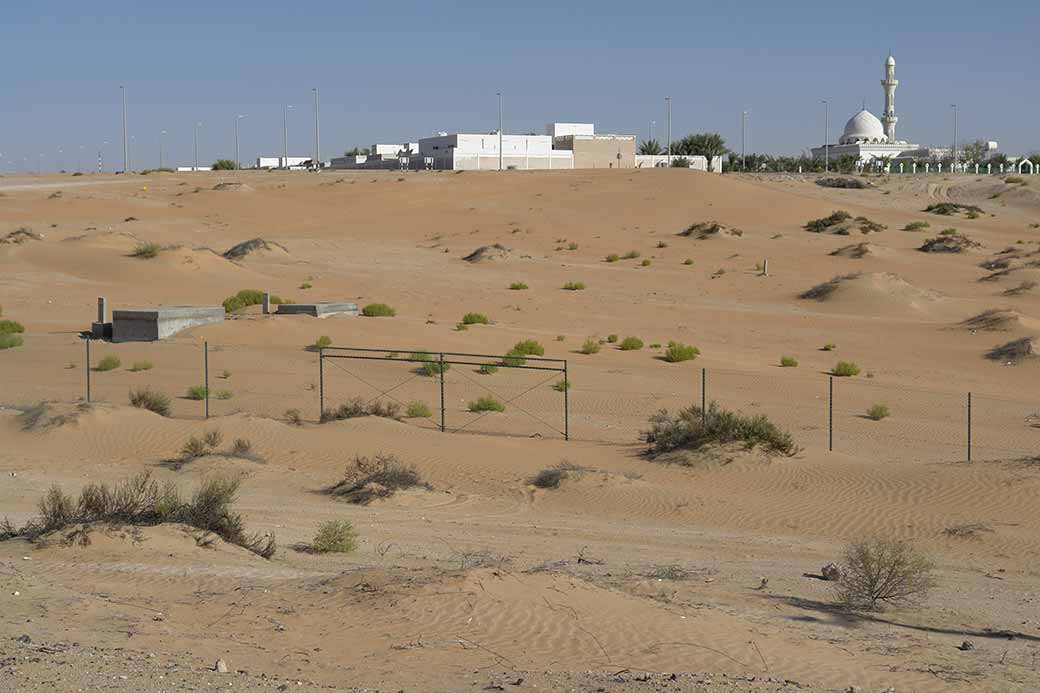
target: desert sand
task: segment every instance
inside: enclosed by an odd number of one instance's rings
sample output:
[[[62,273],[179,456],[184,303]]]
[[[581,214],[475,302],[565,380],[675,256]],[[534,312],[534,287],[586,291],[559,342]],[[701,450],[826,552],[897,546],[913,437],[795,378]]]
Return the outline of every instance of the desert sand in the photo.
[[[1021,184],[983,176],[876,178],[871,189],[828,189],[808,177],[767,174],[722,176],[674,170],[488,173],[155,173],[127,176],[7,176],[0,179],[0,303],[4,318],[24,324],[24,345],[0,352],[0,516],[24,525],[52,484],[76,494],[87,482],[115,482],[145,470],[186,490],[218,472],[242,478],[237,507],[251,531],[276,535],[279,550],[268,560],[180,525],[90,528],[86,542],[68,536],[0,541],[0,690],[180,690],[219,687],[296,690],[396,690],[1038,691],[1040,504],[1040,423],[1035,356],[1025,347],[1040,335],[1040,176]],[[334,346],[502,354],[523,338],[539,340],[549,357],[568,360],[570,441],[564,441],[559,373],[454,367],[445,375],[447,433],[437,419],[364,417],[319,424],[318,355],[307,347],[324,334]],[[342,300],[393,305],[396,317],[262,317],[257,306],[160,343],[92,344],[91,364],[115,354],[123,366],[91,374],[92,404],[85,404],[85,341],[99,295],[113,308],[214,304],[247,287],[302,301]],[[703,367],[709,401],[769,418],[791,432],[802,451],[792,458],[726,448],[668,465],[648,459],[640,435],[652,413],[700,402]],[[937,586],[921,605],[858,615],[838,608],[832,583],[817,578],[848,542],[874,536],[910,539],[935,562]],[[404,362],[328,361],[323,380],[327,407],[357,396],[438,404],[438,383]],[[324,494],[356,455],[392,454],[416,468],[428,484],[359,506]],[[249,460],[216,454],[172,465],[186,439],[214,429],[252,444]],[[320,522],[348,519],[360,535],[354,553],[318,555],[306,550]],[[803,226],[840,209],[885,228],[814,234]],[[127,392],[144,384],[173,396],[171,418],[128,406]],[[834,450],[828,450],[828,371],[841,359],[861,365],[860,376],[834,379]],[[183,393],[202,382],[203,344],[208,343],[211,393],[210,418]],[[566,462],[581,468],[550,489],[529,483],[538,471]],[[972,241],[950,253],[918,250],[949,227]],[[668,364],[659,346],[674,340],[698,346],[697,360]],[[596,354],[579,353],[585,340],[639,336],[645,348],[626,352],[607,340]],[[489,391],[507,404],[506,411],[478,417],[466,405]],[[939,201],[977,205],[982,214],[942,216],[922,211]],[[223,252],[256,237],[267,245],[230,260]],[[142,241],[165,248],[152,260],[130,256]],[[966,462],[968,392],[973,402],[972,463]],[[485,313],[492,324],[455,327],[467,312]],[[876,422],[863,415],[875,403],[887,403],[892,416]],[[707,221],[723,225],[719,233],[681,233]]]

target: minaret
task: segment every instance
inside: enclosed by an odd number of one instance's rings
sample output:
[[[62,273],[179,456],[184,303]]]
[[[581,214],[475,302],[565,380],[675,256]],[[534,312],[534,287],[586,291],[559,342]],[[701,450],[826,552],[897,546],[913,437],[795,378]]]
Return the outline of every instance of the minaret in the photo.
[[[895,90],[899,82],[895,78],[895,61],[890,52],[885,65],[885,79],[881,81],[883,87],[885,92],[885,109],[881,120],[883,124],[888,142],[892,143],[896,141],[896,126],[898,119],[895,114],[894,103]]]

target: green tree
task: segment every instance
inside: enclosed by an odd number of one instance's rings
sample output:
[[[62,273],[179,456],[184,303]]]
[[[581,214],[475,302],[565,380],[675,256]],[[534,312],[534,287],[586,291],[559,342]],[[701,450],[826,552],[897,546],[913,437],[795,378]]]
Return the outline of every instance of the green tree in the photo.
[[[707,160],[708,171],[714,171],[714,159],[728,153],[724,139],[719,133],[703,133],[688,135],[672,145],[672,154],[688,156],[704,156]]]
[[[961,158],[965,163],[974,164],[983,162],[985,154],[988,150],[987,143],[983,140],[975,140],[975,141],[961,145]]]
[[[369,155],[369,149],[365,147],[355,147],[344,152],[344,156],[350,156]]]
[[[237,169],[237,165],[234,161],[227,159],[219,159],[212,164],[212,170],[233,170]]]
[[[659,142],[655,139],[651,139],[642,142],[639,147],[639,155],[659,155],[663,153],[663,149]]]

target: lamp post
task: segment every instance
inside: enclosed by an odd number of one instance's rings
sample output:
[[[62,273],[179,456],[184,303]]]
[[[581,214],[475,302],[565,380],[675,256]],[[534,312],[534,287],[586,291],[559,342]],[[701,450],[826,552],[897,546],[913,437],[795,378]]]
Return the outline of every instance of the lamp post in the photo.
[[[498,130],[499,138],[499,148],[498,146],[499,154],[499,171],[503,171],[503,109],[502,94],[499,90],[496,94],[498,98],[499,124]]]
[[[672,160],[671,143],[671,97],[666,95],[665,99],[667,108],[667,147],[666,151],[667,157],[667,165],[670,169]]]
[[[241,166],[239,144],[239,124],[240,120],[248,116],[240,114],[235,117],[235,163],[236,169],[240,170]]]
[[[125,87],[120,85],[122,100],[122,120],[123,142],[123,172],[128,174],[129,166],[129,149],[127,133],[127,123],[126,100]]]
[[[166,134],[166,130],[161,130],[159,136],[159,168],[162,170],[164,162],[164,143],[163,139],[165,134]]]
[[[38,157],[38,162],[37,171],[38,175],[42,173],[42,160],[44,156],[44,154],[39,152]]]
[[[955,173],[958,160],[957,133],[957,104],[951,104],[951,108],[953,112],[953,145],[952,149],[953,167]]]
[[[82,168],[81,168],[83,153],[86,145],[78,144],[77,167],[77,172],[82,174]]]
[[[825,160],[825,173],[829,171],[829,104],[827,100],[821,100],[825,107],[825,136],[824,140]]]
[[[194,154],[194,166],[193,171],[199,171],[198,158],[198,131],[203,125],[202,121],[197,121],[193,130]]]
[[[653,120],[649,120],[649,133],[648,142],[652,142],[653,140],[653,132],[654,126],[657,122]]]
[[[282,166],[287,169],[289,168],[287,153],[287,110],[294,107],[291,105],[283,104],[283,157]]]
[[[132,152],[136,144],[134,135],[129,135],[129,144],[127,152],[127,158],[129,167],[127,171],[132,170]]]
[[[746,171],[745,161],[746,149],[746,127],[748,112],[749,111],[745,110],[742,113],[741,149],[741,170]]]
[[[314,96],[314,112],[315,124],[314,128],[315,132],[315,158],[314,162],[315,170],[320,170],[321,165],[320,154],[320,135],[319,106],[319,96],[317,87],[312,89]]]
[[[62,147],[58,147],[57,151],[58,153],[58,161],[57,168],[59,172],[64,168],[63,149]]]

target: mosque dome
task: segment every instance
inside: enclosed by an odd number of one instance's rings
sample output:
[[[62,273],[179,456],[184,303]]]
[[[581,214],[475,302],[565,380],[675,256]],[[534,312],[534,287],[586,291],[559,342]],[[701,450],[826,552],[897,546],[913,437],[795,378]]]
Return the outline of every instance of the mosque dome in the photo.
[[[846,123],[843,134],[838,144],[859,144],[886,143],[887,139],[884,128],[880,120],[870,112],[864,109],[857,113]]]

